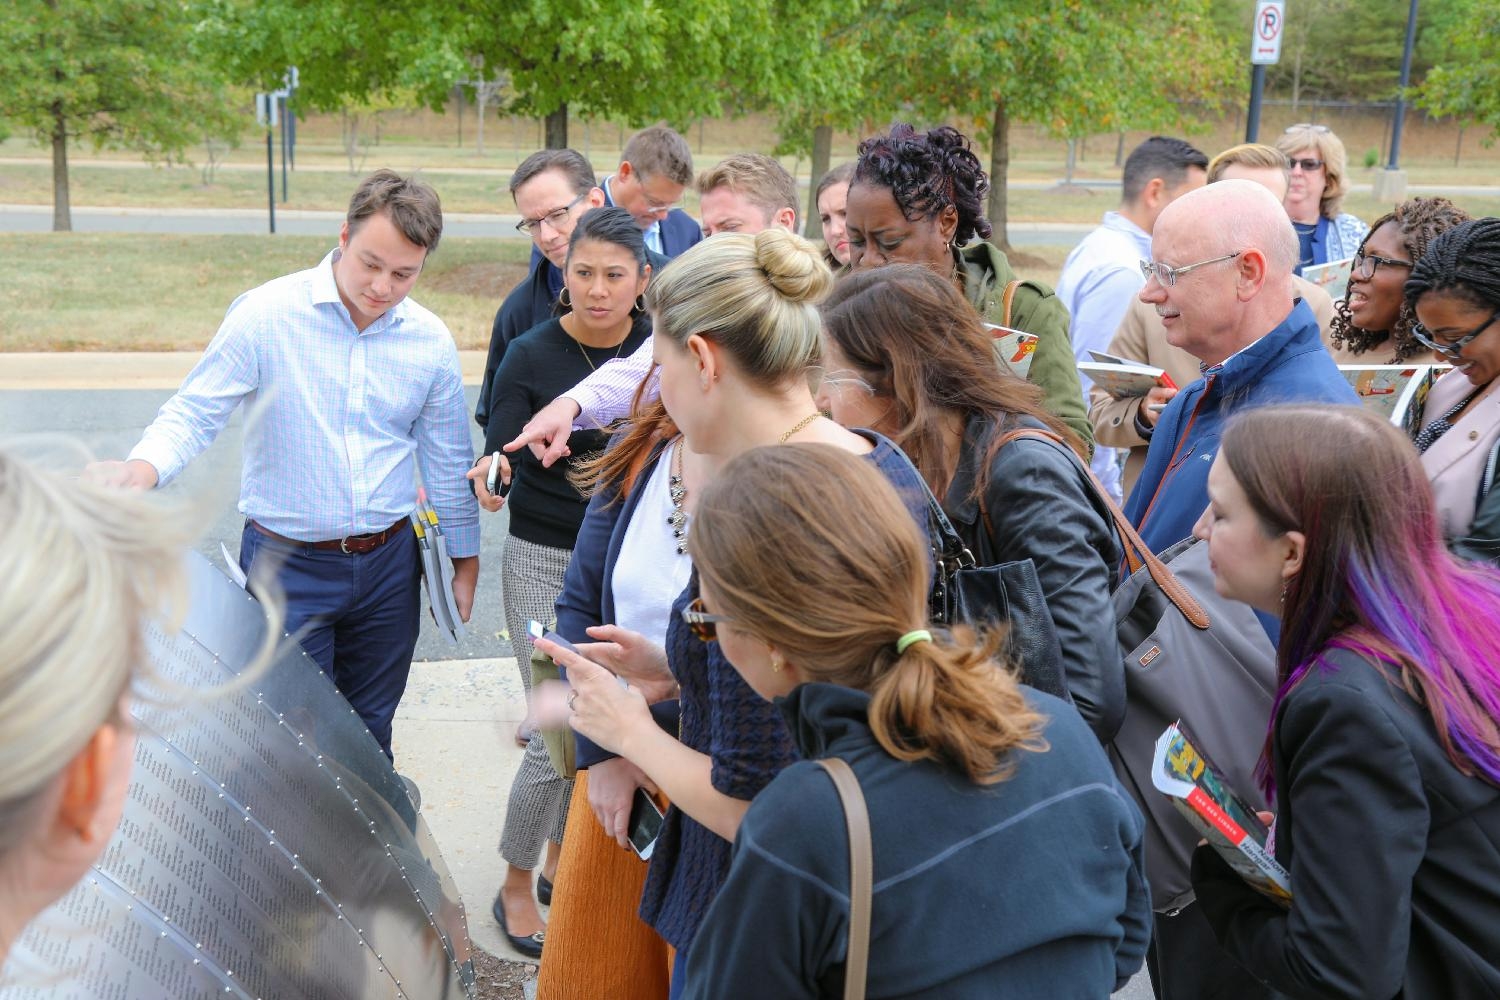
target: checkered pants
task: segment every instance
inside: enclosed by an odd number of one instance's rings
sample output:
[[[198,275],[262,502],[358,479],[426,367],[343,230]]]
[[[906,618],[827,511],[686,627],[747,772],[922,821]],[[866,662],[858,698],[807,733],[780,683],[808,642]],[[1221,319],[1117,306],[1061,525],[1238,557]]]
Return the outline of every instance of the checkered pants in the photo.
[[[539,732],[530,739],[511,788],[499,850],[506,862],[529,871],[537,866],[545,839],[561,843],[574,781],[562,778],[553,767],[543,739]],[[508,534],[502,552],[502,582],[504,610],[511,643],[528,697],[530,692],[530,662],[533,646],[526,627],[532,618],[545,624],[553,620],[555,602],[561,591],[572,550],[539,545]]]

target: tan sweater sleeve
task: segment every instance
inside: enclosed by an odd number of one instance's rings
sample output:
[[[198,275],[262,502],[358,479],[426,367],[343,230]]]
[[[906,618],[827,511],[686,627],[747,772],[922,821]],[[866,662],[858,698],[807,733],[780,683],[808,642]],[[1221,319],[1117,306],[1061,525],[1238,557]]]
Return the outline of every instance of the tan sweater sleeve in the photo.
[[[1122,448],[1144,445],[1149,443],[1136,432],[1135,418],[1144,397],[1116,399],[1095,383],[1090,390],[1089,420],[1093,428],[1095,442],[1102,446]],[[1133,300],[1127,309],[1106,353],[1129,360],[1149,363],[1149,353],[1146,334],[1146,318],[1142,313],[1143,303]]]

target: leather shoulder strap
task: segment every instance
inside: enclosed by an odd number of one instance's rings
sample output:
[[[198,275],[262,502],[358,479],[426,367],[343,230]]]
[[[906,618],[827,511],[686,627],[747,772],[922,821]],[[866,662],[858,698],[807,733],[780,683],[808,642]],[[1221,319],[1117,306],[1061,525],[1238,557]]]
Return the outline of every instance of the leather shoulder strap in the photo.
[[[847,763],[840,758],[827,758],[816,761],[830,776],[836,788],[845,814],[850,850],[850,908],[849,935],[845,968],[844,1000],[864,1000],[867,973],[872,893],[873,864],[871,832],[865,800],[856,777]]]
[[[998,447],[1003,448],[1014,440],[1028,437],[1052,442],[1071,454],[1087,476],[1096,494],[1109,511],[1120,536],[1127,564],[1133,574],[1145,567],[1165,595],[1191,625],[1199,629],[1210,628],[1210,620],[1206,611],[1163,561],[1150,550],[1124,512],[1109,494],[1090,467],[1075,455],[1060,436],[1050,431],[1033,428],[1024,428],[1008,432],[1001,437]]]
[[[1007,327],[1011,327],[1011,318],[1013,298],[1017,289],[1022,283],[1022,279],[1015,279],[1007,283],[1003,292],[1002,300],[1003,306],[1003,317],[1001,325]]]

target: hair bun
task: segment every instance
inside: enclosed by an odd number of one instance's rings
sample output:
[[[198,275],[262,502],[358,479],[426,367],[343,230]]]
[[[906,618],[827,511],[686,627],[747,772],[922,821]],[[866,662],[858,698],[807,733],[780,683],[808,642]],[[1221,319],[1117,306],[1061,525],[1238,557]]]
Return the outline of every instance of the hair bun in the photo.
[[[755,263],[764,272],[773,288],[785,298],[796,303],[820,301],[832,288],[833,276],[814,245],[799,236],[779,228],[770,228],[754,236]]]

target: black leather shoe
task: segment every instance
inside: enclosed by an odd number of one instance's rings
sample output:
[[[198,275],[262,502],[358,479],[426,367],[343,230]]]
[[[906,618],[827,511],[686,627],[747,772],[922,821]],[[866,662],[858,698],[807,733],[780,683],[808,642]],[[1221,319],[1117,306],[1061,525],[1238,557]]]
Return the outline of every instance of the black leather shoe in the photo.
[[[529,936],[514,935],[509,932],[501,895],[498,892],[492,905],[492,913],[501,928],[502,932],[516,951],[531,958],[540,958],[544,944],[545,930],[537,932]]]
[[[552,901],[553,885],[552,881],[542,875],[538,875],[536,886],[536,896],[540,904],[550,906]]]

